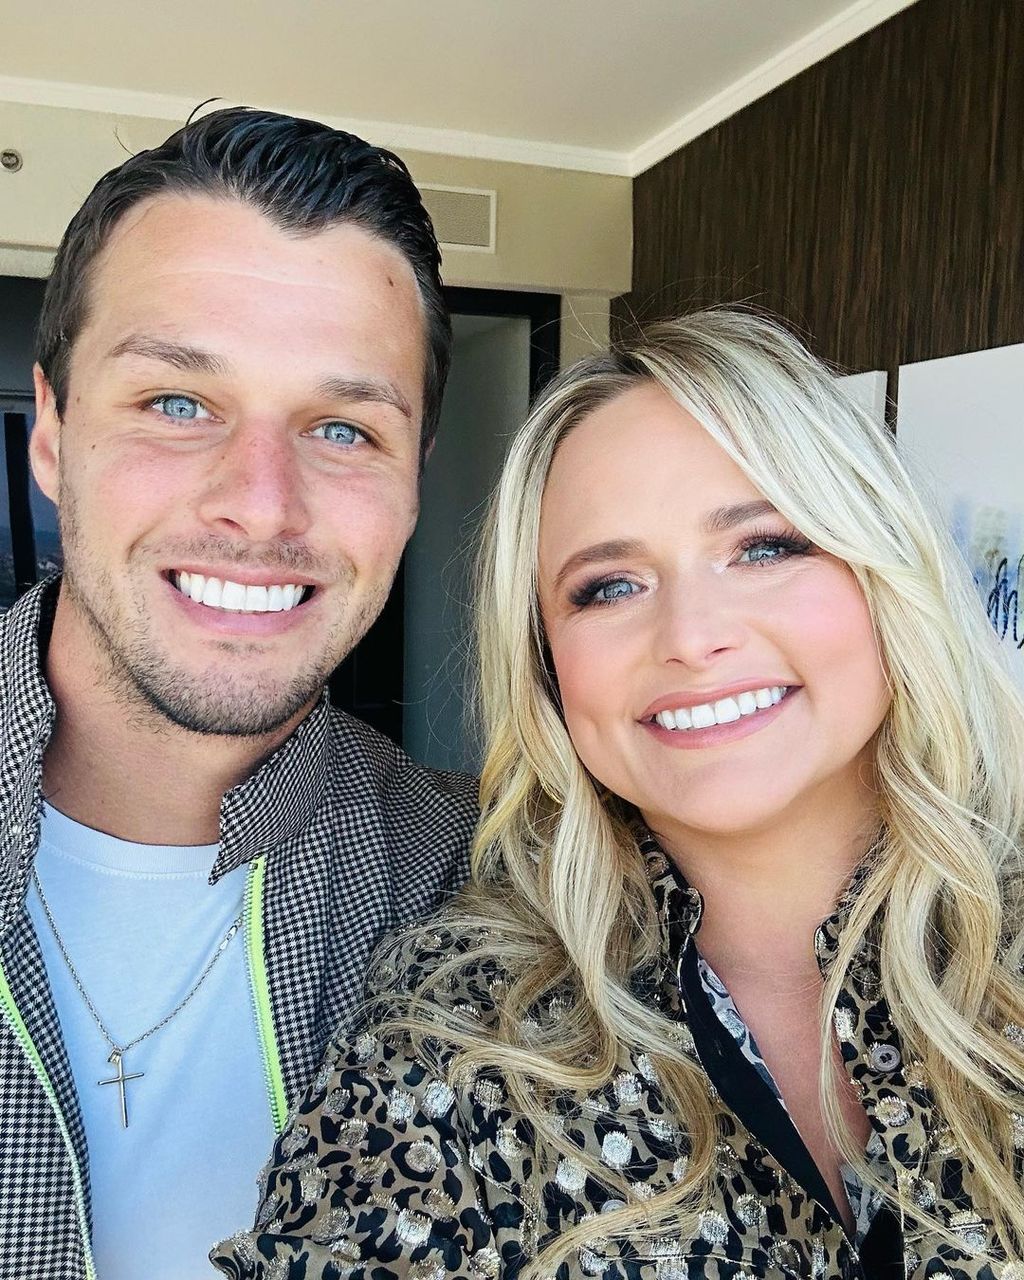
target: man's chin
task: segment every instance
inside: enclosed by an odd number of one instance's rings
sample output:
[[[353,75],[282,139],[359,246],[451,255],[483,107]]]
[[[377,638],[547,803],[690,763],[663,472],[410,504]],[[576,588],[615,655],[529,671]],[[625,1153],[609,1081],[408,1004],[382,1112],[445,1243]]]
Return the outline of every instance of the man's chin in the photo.
[[[201,680],[190,680],[183,675],[154,677],[155,673],[135,670],[131,673],[136,692],[149,709],[177,728],[200,735],[246,738],[263,737],[277,733],[293,724],[320,697],[327,677],[318,672],[284,684],[268,680],[257,680],[241,686],[237,681],[219,680],[215,683],[207,676]]]

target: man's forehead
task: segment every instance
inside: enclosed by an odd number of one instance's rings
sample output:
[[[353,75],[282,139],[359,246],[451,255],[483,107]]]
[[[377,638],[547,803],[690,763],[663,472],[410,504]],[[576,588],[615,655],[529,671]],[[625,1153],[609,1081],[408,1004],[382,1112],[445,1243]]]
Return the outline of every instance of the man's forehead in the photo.
[[[361,272],[385,278],[388,289],[401,290],[403,284],[419,294],[411,264],[396,247],[352,222],[338,221],[308,232],[282,228],[268,215],[239,198],[198,193],[166,193],[146,199],[126,212],[113,228],[95,263],[94,278],[115,285],[134,270],[154,275],[172,275],[184,271],[242,273],[271,282],[307,279],[320,280],[327,288],[335,278],[346,278]]]
[[[421,376],[425,330],[424,308],[412,268],[397,249],[353,224],[339,223],[305,236],[283,232],[268,217],[237,199],[174,194],[154,197],[129,212],[115,229],[93,268],[86,319],[77,348],[87,348],[89,364],[118,355],[124,341],[137,333],[200,348],[228,363],[244,363],[246,354],[255,359],[263,346],[288,344],[294,356],[299,345],[310,351],[352,341],[373,347],[372,363],[410,363],[410,373]],[[406,384],[410,398],[417,388]]]

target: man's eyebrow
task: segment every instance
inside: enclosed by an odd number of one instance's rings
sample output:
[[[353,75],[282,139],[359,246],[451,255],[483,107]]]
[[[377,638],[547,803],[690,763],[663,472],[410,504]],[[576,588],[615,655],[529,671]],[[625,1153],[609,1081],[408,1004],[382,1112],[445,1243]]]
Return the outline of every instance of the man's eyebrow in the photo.
[[[556,590],[570,574],[578,569],[587,565],[639,554],[643,551],[644,545],[641,541],[618,539],[598,543],[582,549],[571,556],[563,563],[554,580]]]
[[[753,519],[769,515],[777,515],[778,511],[772,503],[764,499],[758,499],[746,503],[721,507],[710,511],[704,518],[702,522],[705,531],[712,534],[726,532]]]
[[[327,378],[318,385],[318,393],[326,399],[345,401],[381,403],[393,406],[411,423],[413,419],[413,411],[406,397],[393,383],[384,380],[351,378],[341,376]]]
[[[108,357],[114,359],[127,355],[134,355],[164,363],[182,371],[212,375],[223,375],[227,370],[227,364],[222,358],[208,351],[190,345],[141,334],[131,334],[117,342],[109,351]]]

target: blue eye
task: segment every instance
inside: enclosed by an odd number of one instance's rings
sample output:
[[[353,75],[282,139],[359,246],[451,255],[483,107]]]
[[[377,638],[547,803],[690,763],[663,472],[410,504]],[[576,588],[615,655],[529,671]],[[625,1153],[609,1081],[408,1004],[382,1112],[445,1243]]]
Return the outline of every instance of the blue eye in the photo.
[[[739,559],[748,563],[759,563],[778,558],[779,555],[784,553],[782,548],[776,543],[763,541],[745,548],[741,553]]]
[[[605,605],[630,597],[642,589],[637,585],[624,578],[607,578],[594,583],[585,584],[572,595],[571,599],[573,604],[580,607],[590,604]]]
[[[755,535],[746,540],[742,545],[737,559],[740,563],[759,565],[787,559],[791,557],[806,554],[811,550],[813,544],[797,535]]]
[[[206,408],[195,398],[181,394],[168,394],[156,398],[150,402],[152,407],[156,409],[167,417],[178,420],[194,420],[202,418],[208,418],[212,416]]]
[[[332,443],[344,445],[353,445],[366,438],[362,431],[350,423],[343,421],[331,421],[320,425],[310,433],[314,436],[325,439]]]

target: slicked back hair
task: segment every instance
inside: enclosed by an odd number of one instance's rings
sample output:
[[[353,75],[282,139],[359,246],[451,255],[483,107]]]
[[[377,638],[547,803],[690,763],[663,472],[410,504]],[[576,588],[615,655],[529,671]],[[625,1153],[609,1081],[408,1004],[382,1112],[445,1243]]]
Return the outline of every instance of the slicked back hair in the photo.
[[[440,282],[440,254],[432,224],[406,165],[395,155],[353,135],[310,120],[245,108],[222,108],[189,123],[156,148],[138,153],[100,179],[65,231],[47,286],[37,332],[36,357],[53,391],[59,416],[66,407],[71,349],[88,315],[91,266],[120,219],[136,204],[160,194],[197,194],[234,197],[265,215],[281,229],[303,235],[343,223],[355,225],[395,247],[407,259],[415,275],[424,307],[426,342],[421,450],[424,456],[436,432],[443,391],[451,360],[451,324]]]

